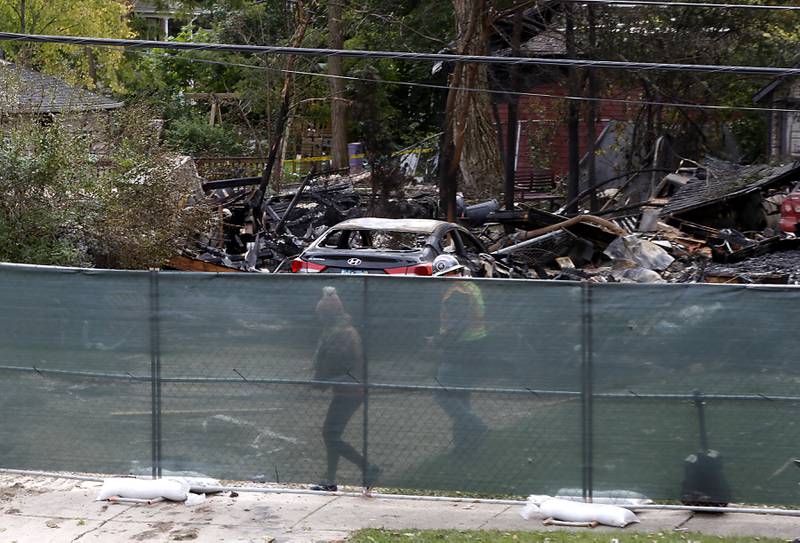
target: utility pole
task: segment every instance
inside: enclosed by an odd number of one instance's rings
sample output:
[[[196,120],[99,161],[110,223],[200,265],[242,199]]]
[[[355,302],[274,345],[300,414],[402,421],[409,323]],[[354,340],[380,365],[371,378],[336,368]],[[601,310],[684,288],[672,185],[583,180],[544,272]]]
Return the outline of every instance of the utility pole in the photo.
[[[329,83],[331,94],[331,146],[332,168],[337,169],[347,168],[349,161],[349,157],[347,145],[346,120],[346,109],[347,105],[344,96],[345,86],[342,77],[343,73],[341,56],[329,56],[328,63]],[[328,22],[329,44],[332,49],[343,49],[342,20],[343,0],[328,0]]]
[[[27,5],[27,0],[20,0],[19,5],[20,33],[25,34],[27,31],[26,15]],[[27,64],[26,54],[30,44],[23,44],[17,56],[16,62],[21,65]]]
[[[456,98],[461,81],[463,67],[462,63],[457,63],[451,76],[450,87],[445,108],[444,131],[440,142],[439,167],[439,199],[440,215],[444,214],[447,220],[453,223],[456,219],[456,195],[459,160],[456,156],[456,146],[454,135],[457,126],[455,106]]]

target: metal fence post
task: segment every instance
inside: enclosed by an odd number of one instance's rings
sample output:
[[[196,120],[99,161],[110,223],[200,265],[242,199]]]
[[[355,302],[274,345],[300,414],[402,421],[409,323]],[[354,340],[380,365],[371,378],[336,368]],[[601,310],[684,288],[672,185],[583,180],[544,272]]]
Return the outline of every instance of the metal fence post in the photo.
[[[162,474],[161,458],[162,448],[162,434],[161,424],[162,420],[161,405],[161,376],[160,353],[159,322],[159,269],[150,269],[150,343],[151,365],[151,442],[152,478],[160,478]]]
[[[369,392],[368,381],[369,375],[368,368],[370,356],[367,347],[370,341],[369,334],[369,313],[368,290],[368,276],[364,276],[363,280],[362,309],[362,349],[364,361],[362,374],[363,400],[362,453],[363,458],[362,475],[362,487],[368,487],[367,474],[369,464],[368,457],[368,429],[369,415],[368,411],[369,401]]]
[[[593,399],[592,314],[592,292],[590,283],[582,283],[582,355],[581,374],[582,384],[581,388],[582,410],[581,418],[582,422],[583,484],[583,495],[584,501],[592,502],[593,486]]]

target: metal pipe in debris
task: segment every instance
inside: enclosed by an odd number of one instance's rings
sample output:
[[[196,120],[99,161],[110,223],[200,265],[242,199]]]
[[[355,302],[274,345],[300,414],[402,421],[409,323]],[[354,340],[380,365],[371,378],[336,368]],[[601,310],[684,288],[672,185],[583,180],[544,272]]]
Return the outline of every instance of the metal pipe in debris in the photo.
[[[555,231],[512,245],[498,250],[491,253],[494,256],[504,256],[525,248],[526,247],[546,240],[559,234],[561,230],[555,230]]]

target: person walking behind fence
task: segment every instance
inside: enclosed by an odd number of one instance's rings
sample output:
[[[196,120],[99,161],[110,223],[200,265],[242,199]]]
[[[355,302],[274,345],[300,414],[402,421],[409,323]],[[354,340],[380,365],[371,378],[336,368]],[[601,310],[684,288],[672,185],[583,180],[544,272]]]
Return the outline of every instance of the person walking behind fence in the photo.
[[[311,490],[328,491],[337,491],[336,475],[340,456],[363,469],[366,463],[364,456],[350,444],[342,440],[342,434],[352,417],[364,401],[364,386],[356,384],[362,382],[364,363],[363,349],[360,335],[351,322],[351,318],[345,311],[334,286],[323,287],[323,294],[316,307],[316,313],[322,325],[322,331],[318,342],[313,364],[315,381],[341,382],[346,384],[320,384],[316,387],[325,390],[330,388],[333,396],[322,427],[322,435],[326,450],[327,467],[326,478],[320,484],[311,486]],[[380,470],[376,465],[368,465],[364,479],[367,487],[372,486]]]
[[[434,338],[434,343],[438,348],[441,358],[436,377],[441,388],[435,393],[435,399],[452,421],[454,446],[459,449],[472,445],[488,430],[485,424],[472,410],[470,391],[448,390],[448,386],[468,386],[475,371],[480,365],[487,364],[485,308],[482,292],[476,283],[468,281],[453,281],[446,289],[442,297],[440,312],[440,323],[438,336]],[[437,256],[433,263],[433,275],[441,277],[465,277],[468,272],[453,255],[444,254]]]

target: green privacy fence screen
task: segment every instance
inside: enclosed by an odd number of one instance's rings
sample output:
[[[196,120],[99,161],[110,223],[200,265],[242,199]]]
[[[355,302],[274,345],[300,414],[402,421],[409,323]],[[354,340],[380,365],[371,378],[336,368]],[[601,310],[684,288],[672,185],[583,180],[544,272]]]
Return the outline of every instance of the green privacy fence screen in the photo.
[[[702,285],[638,285],[349,276],[318,276],[99,271],[4,265],[0,266],[0,407],[0,467],[138,474],[192,473],[228,479],[306,483],[313,482],[512,494],[629,490],[659,499],[679,499],[686,490],[687,456],[701,451],[700,416],[702,404],[707,446],[722,458],[706,471],[723,480],[729,499],[743,503],[800,504],[800,469],[791,461],[800,455],[800,366],[796,328],[799,288]]]

